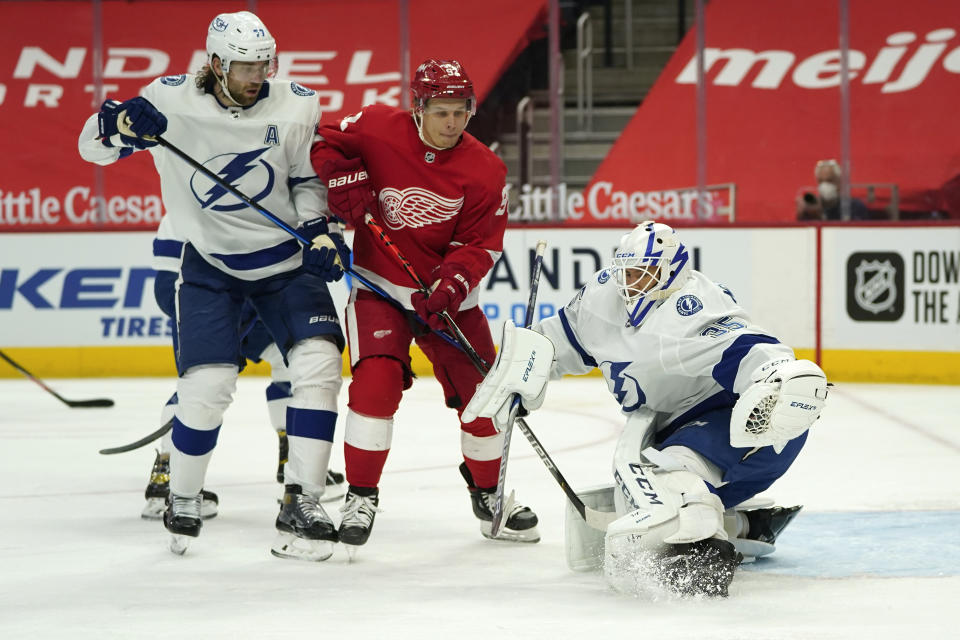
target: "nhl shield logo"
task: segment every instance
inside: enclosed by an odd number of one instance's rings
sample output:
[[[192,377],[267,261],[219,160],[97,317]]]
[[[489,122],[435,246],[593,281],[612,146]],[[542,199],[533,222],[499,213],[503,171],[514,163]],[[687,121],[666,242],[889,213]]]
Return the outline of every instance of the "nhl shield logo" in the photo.
[[[881,261],[863,261],[855,268],[856,280],[854,291],[855,298],[860,307],[875,314],[891,309],[898,298],[898,294],[894,280],[895,270],[889,260]]]
[[[429,151],[425,153],[424,160],[428,163],[432,163],[435,161],[436,157],[435,153],[431,151]]]
[[[864,321],[893,321],[902,317],[904,305],[904,261],[898,253],[864,253],[852,254],[847,263],[847,310],[852,319]]]

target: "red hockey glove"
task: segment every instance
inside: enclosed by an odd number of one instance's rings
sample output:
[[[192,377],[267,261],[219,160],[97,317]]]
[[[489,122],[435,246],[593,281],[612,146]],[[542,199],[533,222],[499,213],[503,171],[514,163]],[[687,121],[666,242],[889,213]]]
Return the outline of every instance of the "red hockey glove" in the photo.
[[[441,263],[433,272],[433,277],[436,279],[432,288],[432,293],[428,296],[420,292],[412,294],[411,300],[418,315],[429,325],[431,329],[439,331],[447,326],[439,314],[445,311],[452,315],[456,313],[469,292],[469,287],[465,268],[458,264]]]
[[[327,189],[327,207],[331,213],[357,227],[361,226],[365,212],[375,213],[377,200],[376,194],[371,184],[368,173],[361,160],[357,159],[349,159],[327,160],[321,167],[320,177]]]

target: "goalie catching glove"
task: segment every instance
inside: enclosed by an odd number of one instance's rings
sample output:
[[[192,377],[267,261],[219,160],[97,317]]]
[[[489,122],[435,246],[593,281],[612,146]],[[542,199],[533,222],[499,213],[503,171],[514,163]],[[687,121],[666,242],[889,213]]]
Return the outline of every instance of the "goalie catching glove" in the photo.
[[[469,423],[479,417],[492,418],[495,427],[500,433],[509,426],[511,405],[515,395],[521,397],[523,409],[534,410],[542,405],[554,358],[555,349],[553,343],[546,336],[525,328],[517,328],[510,319],[504,322],[499,353],[494,363],[461,416],[463,423]]]
[[[753,375],[755,382],[742,393],[733,409],[730,425],[730,445],[737,448],[772,446],[778,455],[789,441],[803,434],[819,417],[828,396],[828,385],[824,372],[813,362],[806,360],[784,362],[766,376],[762,368]]]

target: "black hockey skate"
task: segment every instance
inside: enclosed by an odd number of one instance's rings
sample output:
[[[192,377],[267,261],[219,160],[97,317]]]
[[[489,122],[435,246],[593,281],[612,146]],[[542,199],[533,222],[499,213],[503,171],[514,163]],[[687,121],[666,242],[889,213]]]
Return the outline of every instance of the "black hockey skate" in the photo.
[[[345,477],[343,473],[328,470],[325,483],[325,494],[320,498],[321,502],[332,502],[344,496],[347,492],[347,485]]]
[[[500,531],[495,539],[521,542],[534,543],[540,540],[537,515],[528,507],[508,501],[504,506],[504,520]],[[475,486],[472,475],[465,463],[461,463],[459,469],[469,488],[473,510],[476,517],[480,520],[481,532],[484,537],[494,539],[492,532],[493,511],[496,498],[496,487],[488,488],[480,488]]]
[[[141,519],[160,520],[163,516],[166,508],[169,491],[170,466],[169,453],[161,453],[158,449],[145,493],[146,502],[141,513]],[[215,517],[218,512],[218,495],[212,491],[202,490],[201,494],[202,498],[200,515],[201,519],[207,519]]]
[[[673,544],[658,558],[657,580],[678,595],[687,596],[713,596],[726,597],[737,566],[742,562],[743,557],[730,542],[714,538],[683,544]]]
[[[802,508],[802,504],[791,507],[775,507],[751,510],[743,512],[749,523],[749,530],[745,537],[749,539],[767,543],[774,544],[777,538],[796,516]]]
[[[378,511],[379,493],[377,488],[357,487],[351,486],[347,492],[345,501],[340,510],[343,515],[339,529],[339,539],[341,543],[354,547],[362,545],[367,542],[373,526],[375,515]],[[355,549],[348,548],[348,553],[352,559]]]
[[[179,555],[183,555],[188,547],[190,539],[198,536],[202,526],[201,515],[201,506],[202,498],[201,493],[191,497],[178,496],[174,494],[168,494],[168,501],[166,509],[163,515],[163,522],[166,529],[171,533],[170,550]]]
[[[338,540],[336,528],[316,497],[303,493],[301,485],[289,484],[285,486],[285,492],[280,512],[276,520],[278,535],[271,551],[277,557],[320,561],[328,559],[333,554],[333,544]]]

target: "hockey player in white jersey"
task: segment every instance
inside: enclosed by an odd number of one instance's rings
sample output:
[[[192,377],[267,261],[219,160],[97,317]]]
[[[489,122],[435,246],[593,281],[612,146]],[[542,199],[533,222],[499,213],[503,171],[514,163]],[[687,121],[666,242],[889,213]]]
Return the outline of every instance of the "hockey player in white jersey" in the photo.
[[[170,501],[162,521],[172,535],[171,550],[180,554],[200,530],[201,489],[225,410],[232,399],[238,373],[244,362],[240,347],[240,318],[245,302],[253,306],[288,364],[293,393],[286,423],[291,455],[286,466],[284,503],[275,523],[279,534],[272,551],[276,556],[323,560],[332,555],[337,530],[319,502],[324,490],[335,425],[344,339],[326,283],[340,278],[350,256],[338,227],[322,217],[323,189],[312,168],[308,153],[319,117],[316,93],[293,82],[273,78],[277,44],[264,24],[250,11],[217,15],[207,28],[208,64],[199,74],[159,77],[144,89],[142,95],[120,103],[108,100],[86,123],[78,146],[85,160],[108,165],[140,149],[150,149],[159,174],[164,205],[178,235],[185,239],[177,288],[176,311],[179,337],[177,397],[170,464]],[[159,135],[210,169],[309,239],[328,233],[330,247],[302,251],[298,241],[156,142]]]
[[[577,569],[601,566],[614,587],[633,592],[654,582],[684,594],[724,595],[743,556],[757,557],[772,552],[774,540],[801,507],[773,508],[753,498],[785,473],[805,443],[808,429],[819,416],[827,398],[827,379],[816,363],[796,359],[791,349],[756,325],[728,291],[692,268],[689,254],[673,229],[661,223],[644,222],[622,238],[610,267],[597,273],[560,312],[527,330],[505,323],[500,355],[463,415],[488,416],[503,422],[514,394],[519,394],[527,411],[541,406],[548,379],[599,369],[627,420],[613,460],[614,487],[592,493],[593,506],[617,512],[603,535],[593,532],[581,521],[567,524],[568,563]]]
[[[284,468],[289,456],[289,442],[286,430],[288,406],[292,397],[289,369],[284,362],[283,357],[263,323],[257,319],[254,309],[247,303],[241,317],[241,353],[243,357],[256,363],[266,361],[270,366],[271,381],[265,391],[269,422],[278,437],[278,453],[277,482],[284,484]],[[154,295],[159,308],[170,318],[175,318],[176,287],[184,241],[176,235],[169,217],[163,217],[153,241],[153,267],[157,272],[154,282]],[[145,503],[140,516],[145,519],[162,519],[169,492],[170,453],[173,449],[171,431],[161,437],[145,491]],[[328,502],[338,499],[347,492],[344,474],[328,469],[326,489],[321,501]],[[204,488],[202,492],[201,519],[216,517],[220,501],[217,494]],[[174,416],[179,399],[174,391],[161,410],[160,424],[166,425]],[[177,325],[173,321],[171,329],[174,355],[178,348]]]

